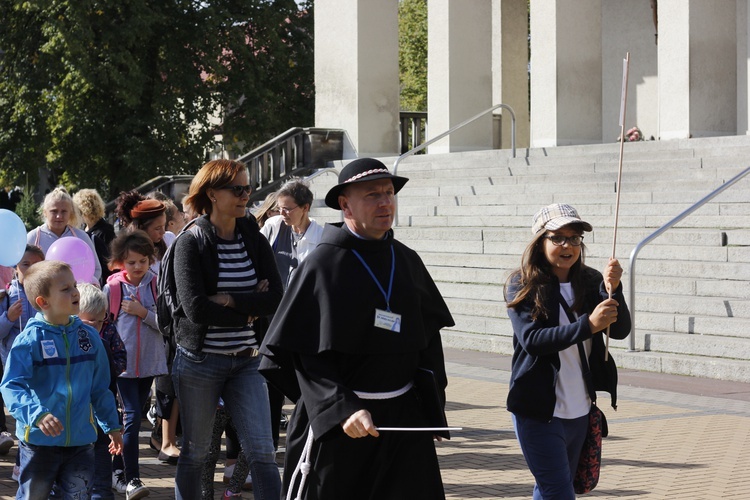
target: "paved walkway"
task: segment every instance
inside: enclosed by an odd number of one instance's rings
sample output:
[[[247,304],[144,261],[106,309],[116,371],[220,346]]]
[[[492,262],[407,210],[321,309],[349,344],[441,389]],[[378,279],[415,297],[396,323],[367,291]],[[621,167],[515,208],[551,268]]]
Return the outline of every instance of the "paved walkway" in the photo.
[[[607,405],[603,406],[609,422],[610,436],[604,442],[602,476],[598,487],[589,497],[610,498],[703,500],[725,498],[750,499],[750,385],[621,370],[620,374],[619,407],[617,413]],[[513,433],[510,415],[505,409],[509,375],[509,357],[448,349],[446,355],[449,382],[447,407],[449,425],[464,427],[463,432],[454,432],[452,441],[437,443],[447,498],[470,500],[504,498],[515,499],[530,498],[533,483]],[[141,449],[143,481],[152,489],[150,499],[173,499],[173,478],[175,467],[159,463],[148,446],[147,431],[143,436]],[[0,498],[12,498],[17,486],[10,478],[16,447],[8,456],[0,457]],[[216,476],[217,497],[220,498],[221,465]]]

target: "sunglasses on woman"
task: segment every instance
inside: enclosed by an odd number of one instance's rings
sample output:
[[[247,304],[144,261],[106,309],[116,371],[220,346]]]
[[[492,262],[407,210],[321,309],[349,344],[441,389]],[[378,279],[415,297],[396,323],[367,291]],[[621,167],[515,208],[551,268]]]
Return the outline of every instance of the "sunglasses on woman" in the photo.
[[[226,190],[230,190],[237,197],[241,197],[243,193],[248,194],[252,192],[252,185],[226,185],[228,186],[223,186],[216,189]]]

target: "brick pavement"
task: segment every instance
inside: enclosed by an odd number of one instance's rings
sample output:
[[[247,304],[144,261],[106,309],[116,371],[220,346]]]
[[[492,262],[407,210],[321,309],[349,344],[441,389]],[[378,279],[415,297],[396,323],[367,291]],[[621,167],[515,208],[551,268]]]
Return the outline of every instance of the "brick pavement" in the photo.
[[[587,496],[600,498],[667,499],[701,500],[724,498],[750,498],[750,399],[750,385],[634,372],[622,371],[618,412],[604,405],[610,428],[610,437],[604,441],[602,475],[598,488]],[[450,425],[464,427],[463,432],[454,432],[452,441],[437,443],[447,498],[469,500],[503,498],[515,499],[530,498],[533,483],[514,436],[510,416],[504,406],[507,389],[509,361],[507,357],[446,349],[446,365],[449,373],[448,418]],[[149,447],[145,432],[142,441],[142,473],[144,482],[151,488],[151,499],[173,499],[173,478],[175,467],[158,463]],[[16,448],[8,456],[0,457],[0,498],[12,498],[16,487],[10,476]],[[222,468],[220,464],[216,477],[218,498]]]

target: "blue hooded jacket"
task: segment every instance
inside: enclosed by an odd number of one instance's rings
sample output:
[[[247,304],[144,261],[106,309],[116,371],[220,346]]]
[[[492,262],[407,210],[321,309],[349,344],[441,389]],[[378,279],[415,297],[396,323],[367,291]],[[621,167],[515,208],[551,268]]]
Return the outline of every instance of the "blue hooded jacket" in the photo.
[[[97,421],[105,433],[120,429],[113,393],[109,390],[110,372],[107,354],[96,330],[86,325],[76,316],[71,316],[71,321],[66,325],[54,325],[45,321],[42,314],[38,313],[16,339],[11,349],[0,388],[7,408],[16,421],[16,434],[18,439],[30,444],[42,446],[80,446],[93,443],[97,438]],[[65,430],[58,436],[45,436],[37,426],[40,419],[50,413],[61,421]]]

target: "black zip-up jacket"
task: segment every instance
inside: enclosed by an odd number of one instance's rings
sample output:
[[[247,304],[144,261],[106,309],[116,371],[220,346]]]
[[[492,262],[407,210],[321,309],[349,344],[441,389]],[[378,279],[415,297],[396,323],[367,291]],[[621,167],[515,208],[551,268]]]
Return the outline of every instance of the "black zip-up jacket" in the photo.
[[[507,310],[515,332],[513,339],[514,350],[510,385],[506,408],[514,414],[548,421],[552,419],[556,402],[555,388],[560,367],[559,352],[584,340],[592,339],[592,348],[588,359],[596,390],[610,392],[612,407],[616,408],[617,369],[611,356],[604,362],[605,345],[602,331],[592,335],[588,321],[589,315],[599,303],[608,298],[601,273],[587,267],[583,269],[585,286],[584,303],[576,323],[559,326],[560,303],[559,283],[556,279],[548,286],[544,301],[546,310],[550,312],[548,319],[533,321],[531,317],[531,302],[527,301]],[[631,330],[630,316],[620,284],[612,297],[619,303],[617,321],[610,326],[610,336],[614,339],[625,339]],[[519,288],[518,281],[513,281],[508,286],[508,301],[512,300]]]
[[[215,228],[205,215],[196,220],[196,225],[202,230],[203,242],[200,246],[193,233],[183,234],[175,240],[174,270],[177,295],[180,305],[174,316],[177,344],[192,352],[200,352],[209,326],[240,327],[246,324],[249,316],[255,316],[254,329],[258,343],[262,341],[268,326],[267,316],[275,313],[283,294],[283,289],[272,250],[266,238],[262,236],[255,220],[245,217],[237,218],[237,228],[246,246],[247,252],[253,263],[258,281],[266,279],[270,282],[266,292],[231,293],[236,306],[232,308],[223,306],[210,301],[207,297],[217,293],[219,263]]]

